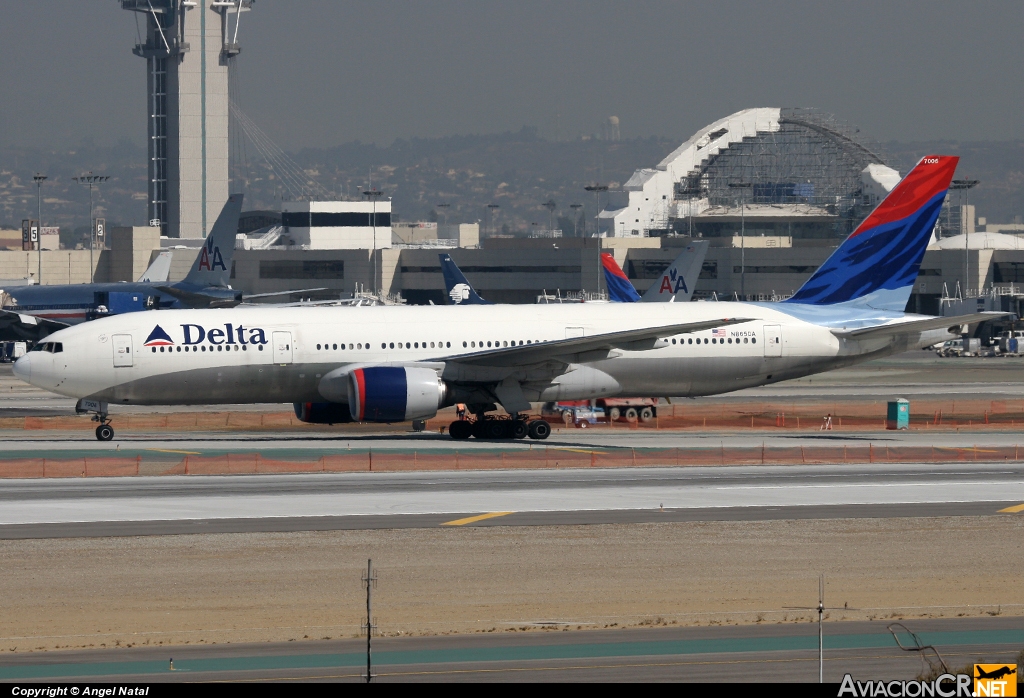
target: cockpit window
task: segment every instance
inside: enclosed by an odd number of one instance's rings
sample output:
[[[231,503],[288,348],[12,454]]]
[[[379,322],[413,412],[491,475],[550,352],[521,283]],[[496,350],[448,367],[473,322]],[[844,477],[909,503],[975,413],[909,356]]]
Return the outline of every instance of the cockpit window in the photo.
[[[37,343],[32,349],[32,351],[44,351],[50,353],[60,353],[64,350],[61,342],[47,342],[45,343]]]

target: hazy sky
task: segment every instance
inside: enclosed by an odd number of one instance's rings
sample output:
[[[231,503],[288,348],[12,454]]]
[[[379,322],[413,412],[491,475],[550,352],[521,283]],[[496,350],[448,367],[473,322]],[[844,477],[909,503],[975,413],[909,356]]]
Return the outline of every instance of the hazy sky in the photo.
[[[619,115],[623,137],[662,135],[682,138],[723,115],[751,106],[810,106],[832,112],[880,140],[1000,140],[1024,138],[1024,3],[1017,1],[836,2],[824,1],[690,2],[578,0],[442,1],[257,0],[241,21],[238,83],[243,110],[285,149],[336,144],[353,140],[386,144],[397,138],[497,132],[535,126],[547,137],[596,133],[606,116]],[[0,145],[67,145],[89,136],[104,145],[125,137],[141,145],[145,139],[145,62],[129,52],[135,41],[135,18],[115,0],[0,0]]]

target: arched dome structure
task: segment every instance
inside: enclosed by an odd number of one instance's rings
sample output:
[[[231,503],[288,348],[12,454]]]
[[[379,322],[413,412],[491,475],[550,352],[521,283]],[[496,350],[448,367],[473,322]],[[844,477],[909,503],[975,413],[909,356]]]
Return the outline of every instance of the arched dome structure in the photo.
[[[600,216],[602,233],[618,237],[661,235],[672,232],[728,235],[742,216],[754,226],[762,219],[769,222],[761,230],[788,230],[797,237],[831,237],[847,234],[900,179],[899,173],[887,165],[875,147],[860,139],[856,130],[845,127],[830,116],[809,109],[755,108],[736,112],[701,129],[654,168],[637,170]]]

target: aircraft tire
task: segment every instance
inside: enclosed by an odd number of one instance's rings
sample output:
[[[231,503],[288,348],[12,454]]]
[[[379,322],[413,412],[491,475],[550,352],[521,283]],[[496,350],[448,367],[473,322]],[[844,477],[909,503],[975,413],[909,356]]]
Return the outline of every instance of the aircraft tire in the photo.
[[[483,430],[484,434],[484,438],[491,440],[497,440],[507,438],[511,436],[508,432],[507,420],[486,420],[484,423],[485,425]]]
[[[531,439],[538,440],[543,440],[549,437],[552,429],[547,422],[543,420],[536,420],[529,423],[528,434]]]
[[[449,427],[449,433],[452,438],[458,440],[464,440],[469,438],[472,436],[473,432],[472,424],[463,420],[458,420],[451,423]]]
[[[113,439],[114,431],[110,425],[106,424],[102,424],[95,429],[96,438],[101,441],[109,441]]]
[[[529,433],[529,428],[527,423],[522,420],[514,420],[511,430],[512,434],[511,433],[512,438],[517,440],[526,438]]]

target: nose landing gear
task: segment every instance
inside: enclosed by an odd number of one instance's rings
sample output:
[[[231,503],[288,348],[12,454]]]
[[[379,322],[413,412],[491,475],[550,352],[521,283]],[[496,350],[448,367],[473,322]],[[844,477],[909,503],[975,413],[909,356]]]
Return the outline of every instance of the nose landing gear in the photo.
[[[113,439],[114,435],[114,431],[109,422],[108,409],[108,403],[90,400],[80,399],[76,405],[75,409],[77,414],[89,413],[93,413],[92,421],[100,423],[95,430],[96,438],[101,441],[109,441]]]

